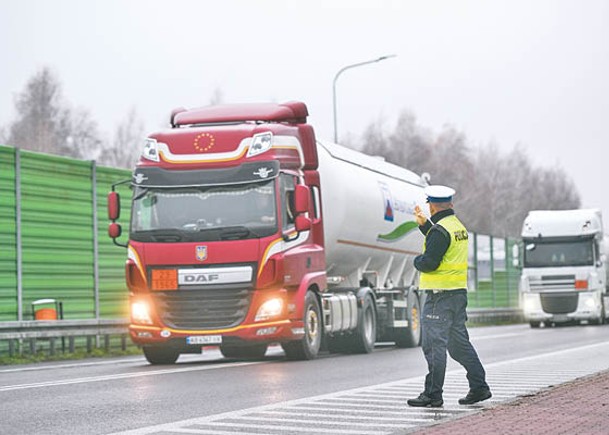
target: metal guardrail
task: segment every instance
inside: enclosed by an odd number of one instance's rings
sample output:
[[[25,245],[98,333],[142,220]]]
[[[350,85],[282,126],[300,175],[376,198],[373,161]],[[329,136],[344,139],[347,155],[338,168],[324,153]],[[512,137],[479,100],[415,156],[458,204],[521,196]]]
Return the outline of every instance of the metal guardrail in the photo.
[[[98,320],[92,319],[85,320],[18,321],[8,322],[0,322],[0,340],[28,339],[29,338],[54,338],[84,336],[93,336],[123,334],[127,334],[128,320],[124,319]]]
[[[504,322],[524,322],[524,315],[522,309],[516,308],[486,308],[482,309],[467,309],[468,322],[473,323],[481,323]]]
[[[121,349],[126,351],[128,334],[128,321],[123,319],[99,320],[93,319],[84,320],[45,320],[0,322],[0,341],[8,342],[8,355],[12,357],[17,354],[22,354],[27,347],[32,355],[38,353],[40,341],[47,342],[47,349],[50,355],[55,355],[59,343],[62,352],[74,353],[76,349],[76,338],[86,338],[86,349],[88,353],[92,352],[93,348],[102,346],[106,349],[110,349],[110,337],[119,335],[121,339]],[[100,340],[103,336],[103,346]]]

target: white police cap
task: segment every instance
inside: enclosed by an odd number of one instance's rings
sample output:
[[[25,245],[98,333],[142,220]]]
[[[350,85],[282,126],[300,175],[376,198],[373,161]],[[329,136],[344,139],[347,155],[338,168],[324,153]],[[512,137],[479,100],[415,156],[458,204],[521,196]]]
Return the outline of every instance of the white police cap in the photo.
[[[428,186],[423,190],[427,197],[427,202],[438,203],[452,202],[452,198],[455,193],[455,190],[449,187],[441,185],[431,185],[433,186]]]

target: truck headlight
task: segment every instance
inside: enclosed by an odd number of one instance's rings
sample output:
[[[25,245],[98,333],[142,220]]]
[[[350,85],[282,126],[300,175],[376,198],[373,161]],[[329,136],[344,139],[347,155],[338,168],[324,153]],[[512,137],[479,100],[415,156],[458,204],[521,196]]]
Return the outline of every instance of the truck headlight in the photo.
[[[259,308],[255,317],[255,321],[260,321],[267,320],[271,318],[279,316],[282,313],[284,304],[282,298],[272,298],[263,303]]]
[[[525,313],[528,313],[537,311],[541,311],[541,306],[539,298],[540,298],[538,294],[524,294],[523,305],[523,309]]]
[[[586,307],[586,308],[591,309],[595,308],[597,305],[595,298],[591,295],[585,299],[584,303]]]
[[[134,323],[150,325],[153,324],[152,317],[151,319],[150,313],[149,304],[143,301],[139,301],[131,303],[131,314],[132,322]]]

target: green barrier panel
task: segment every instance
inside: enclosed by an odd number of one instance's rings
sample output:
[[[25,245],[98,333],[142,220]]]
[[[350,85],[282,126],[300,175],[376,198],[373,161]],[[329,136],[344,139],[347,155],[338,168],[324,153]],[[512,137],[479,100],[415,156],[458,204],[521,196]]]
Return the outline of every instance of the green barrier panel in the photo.
[[[17,258],[16,215],[15,186],[15,148],[0,146],[0,321],[9,321],[17,319]]]
[[[27,151],[18,151],[11,147],[0,145],[0,321],[19,321],[18,290],[17,208],[21,213],[21,263],[22,267],[21,320],[34,319],[32,301],[49,298],[62,302],[64,319],[111,318],[125,318],[127,314],[127,293],[124,276],[125,249],[114,245],[107,235],[106,195],[112,184],[130,178],[130,171],[95,166],[94,162],[77,160]],[[118,189],[124,199],[121,221],[127,231],[130,215],[130,191],[127,185]],[[20,200],[18,205],[16,178],[20,179]]]
[[[31,302],[39,299],[50,298],[62,301],[65,319],[83,319],[95,317],[94,298],[94,261],[91,163],[37,153],[21,152],[21,199],[23,266],[23,289],[24,319],[32,319]]]

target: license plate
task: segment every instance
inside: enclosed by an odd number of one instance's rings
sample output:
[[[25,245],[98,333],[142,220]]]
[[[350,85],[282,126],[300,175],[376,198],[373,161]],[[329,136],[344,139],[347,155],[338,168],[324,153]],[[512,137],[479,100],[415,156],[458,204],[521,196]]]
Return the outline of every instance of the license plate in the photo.
[[[221,344],[222,342],[222,335],[208,335],[206,336],[190,336],[186,338],[187,344],[198,344],[202,345]]]

